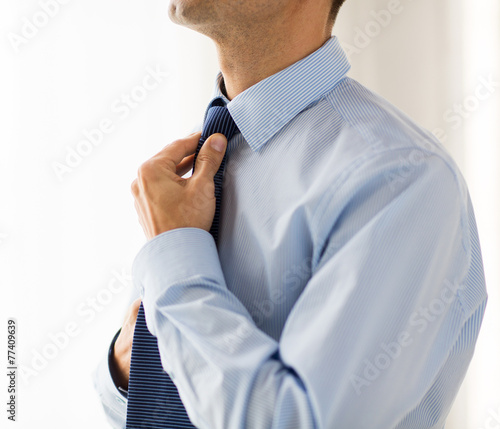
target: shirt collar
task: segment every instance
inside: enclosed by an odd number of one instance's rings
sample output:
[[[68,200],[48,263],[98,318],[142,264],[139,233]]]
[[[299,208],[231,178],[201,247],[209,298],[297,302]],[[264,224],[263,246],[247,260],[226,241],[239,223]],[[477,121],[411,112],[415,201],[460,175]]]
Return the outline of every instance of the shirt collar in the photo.
[[[309,105],[331,90],[345,75],[349,71],[350,67],[347,57],[336,36],[331,36],[320,48],[304,58],[275,74],[259,82],[236,96],[233,100],[229,101],[220,89],[223,79],[221,71],[217,74],[212,101],[219,97],[224,100],[238,128],[253,151],[257,151],[298,114]]]

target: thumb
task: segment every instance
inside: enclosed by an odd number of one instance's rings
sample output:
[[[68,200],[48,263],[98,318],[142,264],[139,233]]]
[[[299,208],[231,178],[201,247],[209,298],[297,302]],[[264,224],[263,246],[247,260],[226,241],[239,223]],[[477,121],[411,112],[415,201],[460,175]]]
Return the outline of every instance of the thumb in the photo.
[[[221,164],[224,156],[227,144],[227,138],[222,134],[218,133],[212,135],[205,141],[198,154],[196,161],[194,175],[197,176],[205,176],[213,179]]]

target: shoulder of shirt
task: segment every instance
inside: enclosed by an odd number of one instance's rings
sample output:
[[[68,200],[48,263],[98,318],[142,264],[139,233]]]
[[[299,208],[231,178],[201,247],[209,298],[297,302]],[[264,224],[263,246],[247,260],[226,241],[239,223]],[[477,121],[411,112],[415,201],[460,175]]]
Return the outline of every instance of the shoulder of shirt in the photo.
[[[432,133],[419,125],[407,115],[391,103],[352,78],[344,77],[336,86],[322,97],[333,110],[332,115],[334,121],[341,120],[343,129],[347,128],[356,138],[360,142],[355,157],[351,160],[353,169],[356,165],[360,168],[376,154],[380,155],[380,159],[386,159],[408,157],[417,152],[426,154],[426,158],[433,156],[439,157],[443,162],[441,168],[447,167],[448,171],[453,175],[461,195],[465,198],[468,193],[465,181],[457,165],[446,149]]]
[[[331,166],[338,165],[339,159],[334,153],[338,151],[349,158],[345,163],[341,175],[329,176],[333,180],[324,196],[322,204],[327,204],[327,200],[338,198],[339,194],[350,193],[351,186],[362,186],[360,182],[367,181],[376,174],[386,174],[388,178],[400,168],[403,170],[408,167],[414,170],[410,180],[418,181],[432,178],[437,186],[444,186],[448,192],[455,193],[460,206],[460,216],[464,238],[464,246],[467,252],[470,250],[470,234],[468,224],[473,216],[473,211],[467,186],[464,177],[452,157],[433,134],[416,123],[403,112],[382,97],[351,78],[345,77],[316,104],[323,112],[322,120],[340,123],[340,130],[337,137],[342,134],[345,138],[336,138],[332,145]],[[356,149],[351,151],[349,145],[353,145]],[[340,150],[336,145],[345,145]],[[325,102],[332,110],[326,109]]]

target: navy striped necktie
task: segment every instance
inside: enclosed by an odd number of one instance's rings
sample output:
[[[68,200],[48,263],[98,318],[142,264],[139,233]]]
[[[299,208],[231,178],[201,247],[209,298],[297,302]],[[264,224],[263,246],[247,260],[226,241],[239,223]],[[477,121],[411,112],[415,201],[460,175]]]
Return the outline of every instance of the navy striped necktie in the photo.
[[[133,340],[129,381],[126,429],[169,429],[173,428],[182,429],[195,428],[189,418],[180,398],[176,387],[162,366],[156,338],[149,331],[146,324],[142,302],[137,317]],[[222,98],[216,98],[209,106],[202,132],[194,158],[195,163],[201,147],[208,137],[215,133],[223,133],[229,141],[238,130]],[[226,155],[225,154],[221,165],[214,178],[216,203],[215,213],[210,232],[217,244],[223,176],[225,165]]]

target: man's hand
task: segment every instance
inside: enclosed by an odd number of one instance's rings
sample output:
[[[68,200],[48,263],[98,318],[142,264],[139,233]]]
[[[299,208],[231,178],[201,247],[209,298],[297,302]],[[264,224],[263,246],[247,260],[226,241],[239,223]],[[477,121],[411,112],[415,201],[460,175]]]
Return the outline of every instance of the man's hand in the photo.
[[[221,134],[214,134],[205,142],[197,157],[195,173],[187,179],[182,178],[193,166],[194,156],[201,134],[197,132],[187,137],[173,142],[141,166],[138,171],[138,178],[134,180],[131,187],[139,220],[148,239],[167,231],[182,227],[197,227],[209,231],[213,220],[215,209],[214,184],[213,179],[222,161],[227,143],[225,136]],[[113,378],[120,387],[128,389],[132,344],[133,336],[138,312],[141,302],[140,297],[130,307],[127,313],[120,333],[115,343],[113,357]]]
[[[128,390],[132,344],[133,336],[138,313],[141,302],[140,297],[131,304],[125,317],[121,331],[115,343],[113,357],[114,364],[112,369],[113,377],[118,386]]]
[[[221,134],[215,134],[209,137],[201,149],[196,160],[195,173],[187,179],[181,177],[192,168],[195,152],[201,133],[197,132],[183,139],[177,140],[168,145],[157,154],[141,165],[138,171],[138,178],[133,181],[131,189],[135,199],[135,205],[139,219],[148,240],[166,231],[183,227],[196,227],[209,231],[212,224],[215,211],[214,183],[213,179],[222,161],[227,143],[225,136]]]

